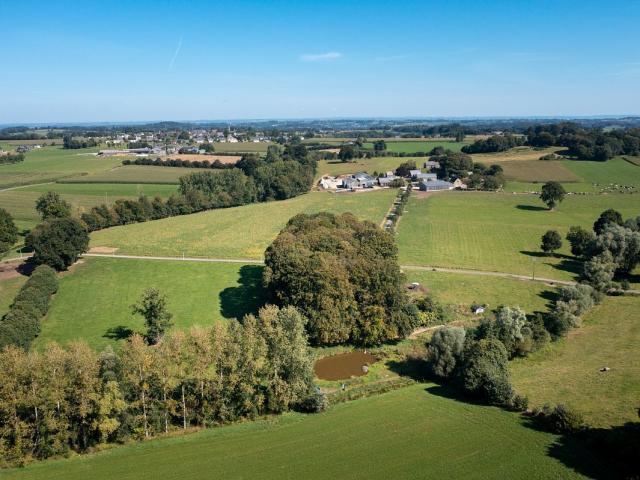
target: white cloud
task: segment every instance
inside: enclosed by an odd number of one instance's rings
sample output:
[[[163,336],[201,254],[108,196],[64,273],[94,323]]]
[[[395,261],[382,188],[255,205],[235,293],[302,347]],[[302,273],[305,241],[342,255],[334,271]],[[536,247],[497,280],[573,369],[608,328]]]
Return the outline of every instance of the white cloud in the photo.
[[[343,54],[339,52],[326,52],[328,53],[316,54],[304,54],[300,56],[300,60],[307,62],[328,61],[336,60],[342,58]]]

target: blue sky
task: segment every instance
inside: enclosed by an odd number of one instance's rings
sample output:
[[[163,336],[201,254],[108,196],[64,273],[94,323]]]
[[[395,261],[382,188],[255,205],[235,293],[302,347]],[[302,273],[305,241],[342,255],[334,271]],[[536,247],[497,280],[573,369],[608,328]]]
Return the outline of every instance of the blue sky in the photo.
[[[640,114],[640,1],[614,1],[322,1],[258,2],[240,1],[58,1],[0,0],[2,43],[0,83],[0,123],[41,122],[395,116],[503,116]]]

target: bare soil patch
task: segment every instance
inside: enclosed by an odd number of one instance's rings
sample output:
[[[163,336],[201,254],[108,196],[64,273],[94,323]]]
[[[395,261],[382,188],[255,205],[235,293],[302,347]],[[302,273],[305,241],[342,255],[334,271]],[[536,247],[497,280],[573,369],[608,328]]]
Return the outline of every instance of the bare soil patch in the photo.
[[[92,247],[89,251],[89,253],[110,254],[114,253],[119,249],[112,247],[102,246],[98,246],[96,247]]]
[[[211,163],[217,160],[222,163],[227,164],[235,163],[242,158],[240,157],[242,156],[213,155],[187,154],[173,154],[168,156],[164,158],[171,159],[177,159],[189,161],[207,161]]]
[[[21,276],[28,276],[31,272],[33,270],[34,266],[21,260],[16,261],[0,263],[0,281],[2,281],[14,278]]]

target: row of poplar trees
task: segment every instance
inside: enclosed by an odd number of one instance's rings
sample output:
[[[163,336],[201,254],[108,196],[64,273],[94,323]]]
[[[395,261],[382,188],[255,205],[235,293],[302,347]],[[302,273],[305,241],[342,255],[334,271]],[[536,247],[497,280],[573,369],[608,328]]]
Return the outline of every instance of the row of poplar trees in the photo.
[[[256,316],[247,316],[241,321],[209,328],[195,327],[187,332],[174,330],[152,346],[136,333],[126,341],[116,353],[111,347],[98,354],[83,342],[72,343],[65,347],[52,343],[41,351],[27,351],[11,346],[0,352],[0,465],[18,465],[32,460],[85,451],[100,444],[139,439],[182,429],[211,426],[299,407],[311,411],[308,405],[316,401],[320,395],[313,383],[312,361],[305,332],[305,319],[296,309],[267,306]]]

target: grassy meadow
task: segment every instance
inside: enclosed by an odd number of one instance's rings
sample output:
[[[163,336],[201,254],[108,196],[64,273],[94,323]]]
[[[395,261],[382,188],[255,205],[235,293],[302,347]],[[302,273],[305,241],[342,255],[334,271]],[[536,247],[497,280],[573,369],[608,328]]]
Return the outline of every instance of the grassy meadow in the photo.
[[[43,148],[33,150],[25,154],[25,161],[18,164],[0,165],[0,188],[6,188],[14,186],[55,181],[59,179],[76,175],[104,172],[120,164],[123,159],[98,157],[93,153],[98,152],[98,148],[66,150],[59,146],[48,146]]]
[[[17,188],[0,192],[0,207],[9,211],[16,220],[35,222],[39,221],[39,216],[35,208],[35,204],[39,196],[48,191],[58,192],[72,207],[72,212],[79,214],[89,210],[93,206],[105,203],[110,205],[119,199],[136,199],[143,194],[151,198],[158,196],[166,199],[173,193],[177,193],[177,185],[154,184],[82,184],[53,183],[49,184],[34,185]]]
[[[384,479],[391,478],[582,478],[603,473],[602,467],[577,447],[554,444],[559,437],[527,427],[519,415],[491,407],[468,404],[450,399],[448,390],[433,384],[419,384],[377,396],[332,406],[326,413],[311,415],[291,413],[259,421],[207,430],[185,436],[162,439],[113,448],[100,453],[68,459],[48,461],[4,472],[3,478],[10,480],[28,479],[69,480],[90,478],[94,479],[181,478],[193,480],[215,478],[354,478]]]
[[[240,317],[255,310],[261,303],[259,299],[262,268],[256,265],[244,265],[232,263],[178,262],[99,258],[89,258],[72,267],[71,271],[62,275],[59,291],[53,299],[48,315],[42,322],[42,331],[35,344],[37,349],[52,340],[62,343],[81,338],[86,340],[92,347],[99,349],[123,339],[132,331],[144,332],[143,318],[131,316],[130,306],[137,301],[146,288],[156,287],[167,296],[169,310],[173,315],[174,328],[187,328],[193,325],[209,325],[225,319]]]
[[[179,177],[199,171],[216,171],[214,170],[206,169],[171,167],[167,167],[144,165],[121,165],[106,172],[98,172],[93,174],[77,176],[64,179],[64,183],[131,183],[135,184],[139,183],[160,184],[179,184]]]
[[[550,299],[555,295],[554,288],[541,283],[505,278],[454,273],[438,272],[404,268],[404,272],[408,282],[417,282],[436,298],[443,303],[456,307],[456,311],[465,314],[470,315],[472,303],[486,304],[490,310],[504,304],[521,306],[527,313],[546,310]]]
[[[511,362],[510,367],[514,388],[520,393],[528,396],[532,406],[540,406],[546,403],[566,403],[581,411],[589,423],[595,426],[605,427],[638,420],[637,412],[640,395],[640,358],[637,353],[640,342],[640,324],[638,320],[640,297],[607,297],[602,304],[592,309],[585,317],[581,328],[572,330],[566,338],[551,344],[527,358]],[[611,370],[606,373],[598,370],[607,365]]]
[[[387,147],[387,151],[408,154],[419,152],[428,152],[437,147],[442,147],[454,151],[460,151],[461,149],[466,143],[453,141],[431,140],[412,140],[398,141],[394,139],[385,140]],[[373,142],[367,142],[363,144],[364,148],[373,149]]]
[[[227,143],[216,142],[214,145],[215,152],[233,153],[237,152],[242,153],[266,153],[268,146],[274,144],[273,142],[249,142]]]
[[[261,259],[266,248],[291,217],[299,213],[313,213],[321,211],[329,211],[335,213],[351,212],[361,218],[377,223],[381,222],[396,195],[396,190],[389,189],[362,193],[340,193],[314,192],[284,201],[261,203],[225,209],[220,209],[189,215],[112,228],[92,233],[90,247],[113,247],[123,254],[179,256],[183,255],[204,257]]]
[[[401,265],[429,265],[505,272],[526,275],[532,275],[534,267],[536,276],[557,279],[570,279],[574,277],[577,266],[570,256],[567,241],[555,257],[543,256],[540,251],[540,238],[548,229],[556,229],[564,236],[571,225],[580,225],[590,228],[595,220],[604,209],[613,208],[619,211],[626,217],[637,215],[640,208],[640,195],[568,195],[555,211],[548,211],[542,202],[534,195],[521,195],[474,192],[444,192],[425,197],[412,196],[399,224],[397,237]]]
[[[318,172],[317,179],[325,175],[330,175],[334,176],[359,172],[362,171],[372,174],[375,172],[383,173],[387,171],[395,170],[401,163],[411,160],[415,160],[417,166],[421,166],[426,159],[423,157],[419,158],[397,157],[376,157],[368,159],[361,159],[351,162],[342,162],[339,160],[325,160],[319,161],[317,171]]]
[[[18,292],[22,286],[26,281],[28,277],[23,276],[13,278],[0,280],[0,318],[6,313],[8,312],[9,308]]]

